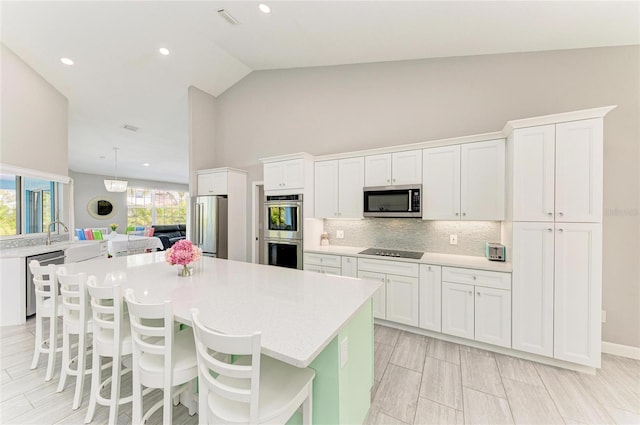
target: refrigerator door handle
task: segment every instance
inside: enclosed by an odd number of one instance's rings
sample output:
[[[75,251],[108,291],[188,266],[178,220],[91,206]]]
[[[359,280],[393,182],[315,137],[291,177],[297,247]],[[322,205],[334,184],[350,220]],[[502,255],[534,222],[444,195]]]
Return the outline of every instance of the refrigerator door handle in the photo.
[[[204,239],[203,231],[204,232],[202,224],[202,219],[204,208],[204,204],[200,202],[199,207],[200,212],[199,215],[199,221],[198,234],[199,240],[198,244],[202,246]]]
[[[194,242],[197,246],[198,245],[200,244],[199,240],[200,228],[201,225],[200,220],[200,205],[199,203],[195,203],[195,208],[194,215],[195,213],[194,228],[195,226],[194,233]]]

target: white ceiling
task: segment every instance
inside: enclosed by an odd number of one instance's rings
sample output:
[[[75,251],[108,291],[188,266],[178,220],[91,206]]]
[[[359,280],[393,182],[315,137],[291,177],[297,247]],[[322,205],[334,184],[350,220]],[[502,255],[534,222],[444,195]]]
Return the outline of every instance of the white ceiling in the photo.
[[[640,2],[510,1],[268,1],[273,13],[267,15],[257,10],[257,1],[2,1],[0,5],[1,41],[69,98],[69,166],[72,171],[110,175],[114,172],[113,147],[119,147],[118,176],[163,181],[188,183],[187,88],[192,85],[217,96],[254,70],[302,67],[500,53],[640,44]],[[241,22],[234,27],[216,14],[223,7]],[[60,57],[72,58],[76,65],[69,67],[60,63]],[[161,56],[157,49],[163,45],[171,50],[171,56]],[[121,129],[125,123],[141,128],[135,133]]]

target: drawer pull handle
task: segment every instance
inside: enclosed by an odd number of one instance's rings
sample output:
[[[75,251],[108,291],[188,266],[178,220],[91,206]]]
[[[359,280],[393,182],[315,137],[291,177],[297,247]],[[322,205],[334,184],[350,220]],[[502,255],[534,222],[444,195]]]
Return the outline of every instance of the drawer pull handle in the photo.
[[[549,228],[547,230],[548,232],[552,232],[553,229]]]
[[[477,294],[479,296],[482,294],[478,291]]]
[[[473,292],[471,291],[468,292],[469,295],[473,295]]]
[[[473,280],[476,280],[478,278],[475,276],[473,276]]]
[[[563,213],[561,212],[558,213],[559,216],[563,216]]]
[[[559,228],[558,230],[559,232],[563,232],[565,230],[563,228]]]

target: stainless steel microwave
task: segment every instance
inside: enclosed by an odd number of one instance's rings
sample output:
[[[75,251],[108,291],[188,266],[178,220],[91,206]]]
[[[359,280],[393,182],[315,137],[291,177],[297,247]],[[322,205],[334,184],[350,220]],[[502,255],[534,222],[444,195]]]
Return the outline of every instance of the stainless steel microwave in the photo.
[[[421,195],[422,189],[422,185],[404,185],[400,186],[390,186],[364,187],[364,207],[363,216],[368,217],[422,217],[422,199]]]

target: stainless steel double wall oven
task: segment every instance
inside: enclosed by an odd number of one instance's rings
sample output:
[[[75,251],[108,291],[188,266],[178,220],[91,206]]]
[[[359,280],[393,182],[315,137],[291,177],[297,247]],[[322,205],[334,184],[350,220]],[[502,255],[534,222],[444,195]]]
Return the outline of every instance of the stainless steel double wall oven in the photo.
[[[298,269],[302,269],[303,245],[303,194],[293,195],[267,195],[265,201],[265,231],[264,235],[265,251],[265,264]]]

